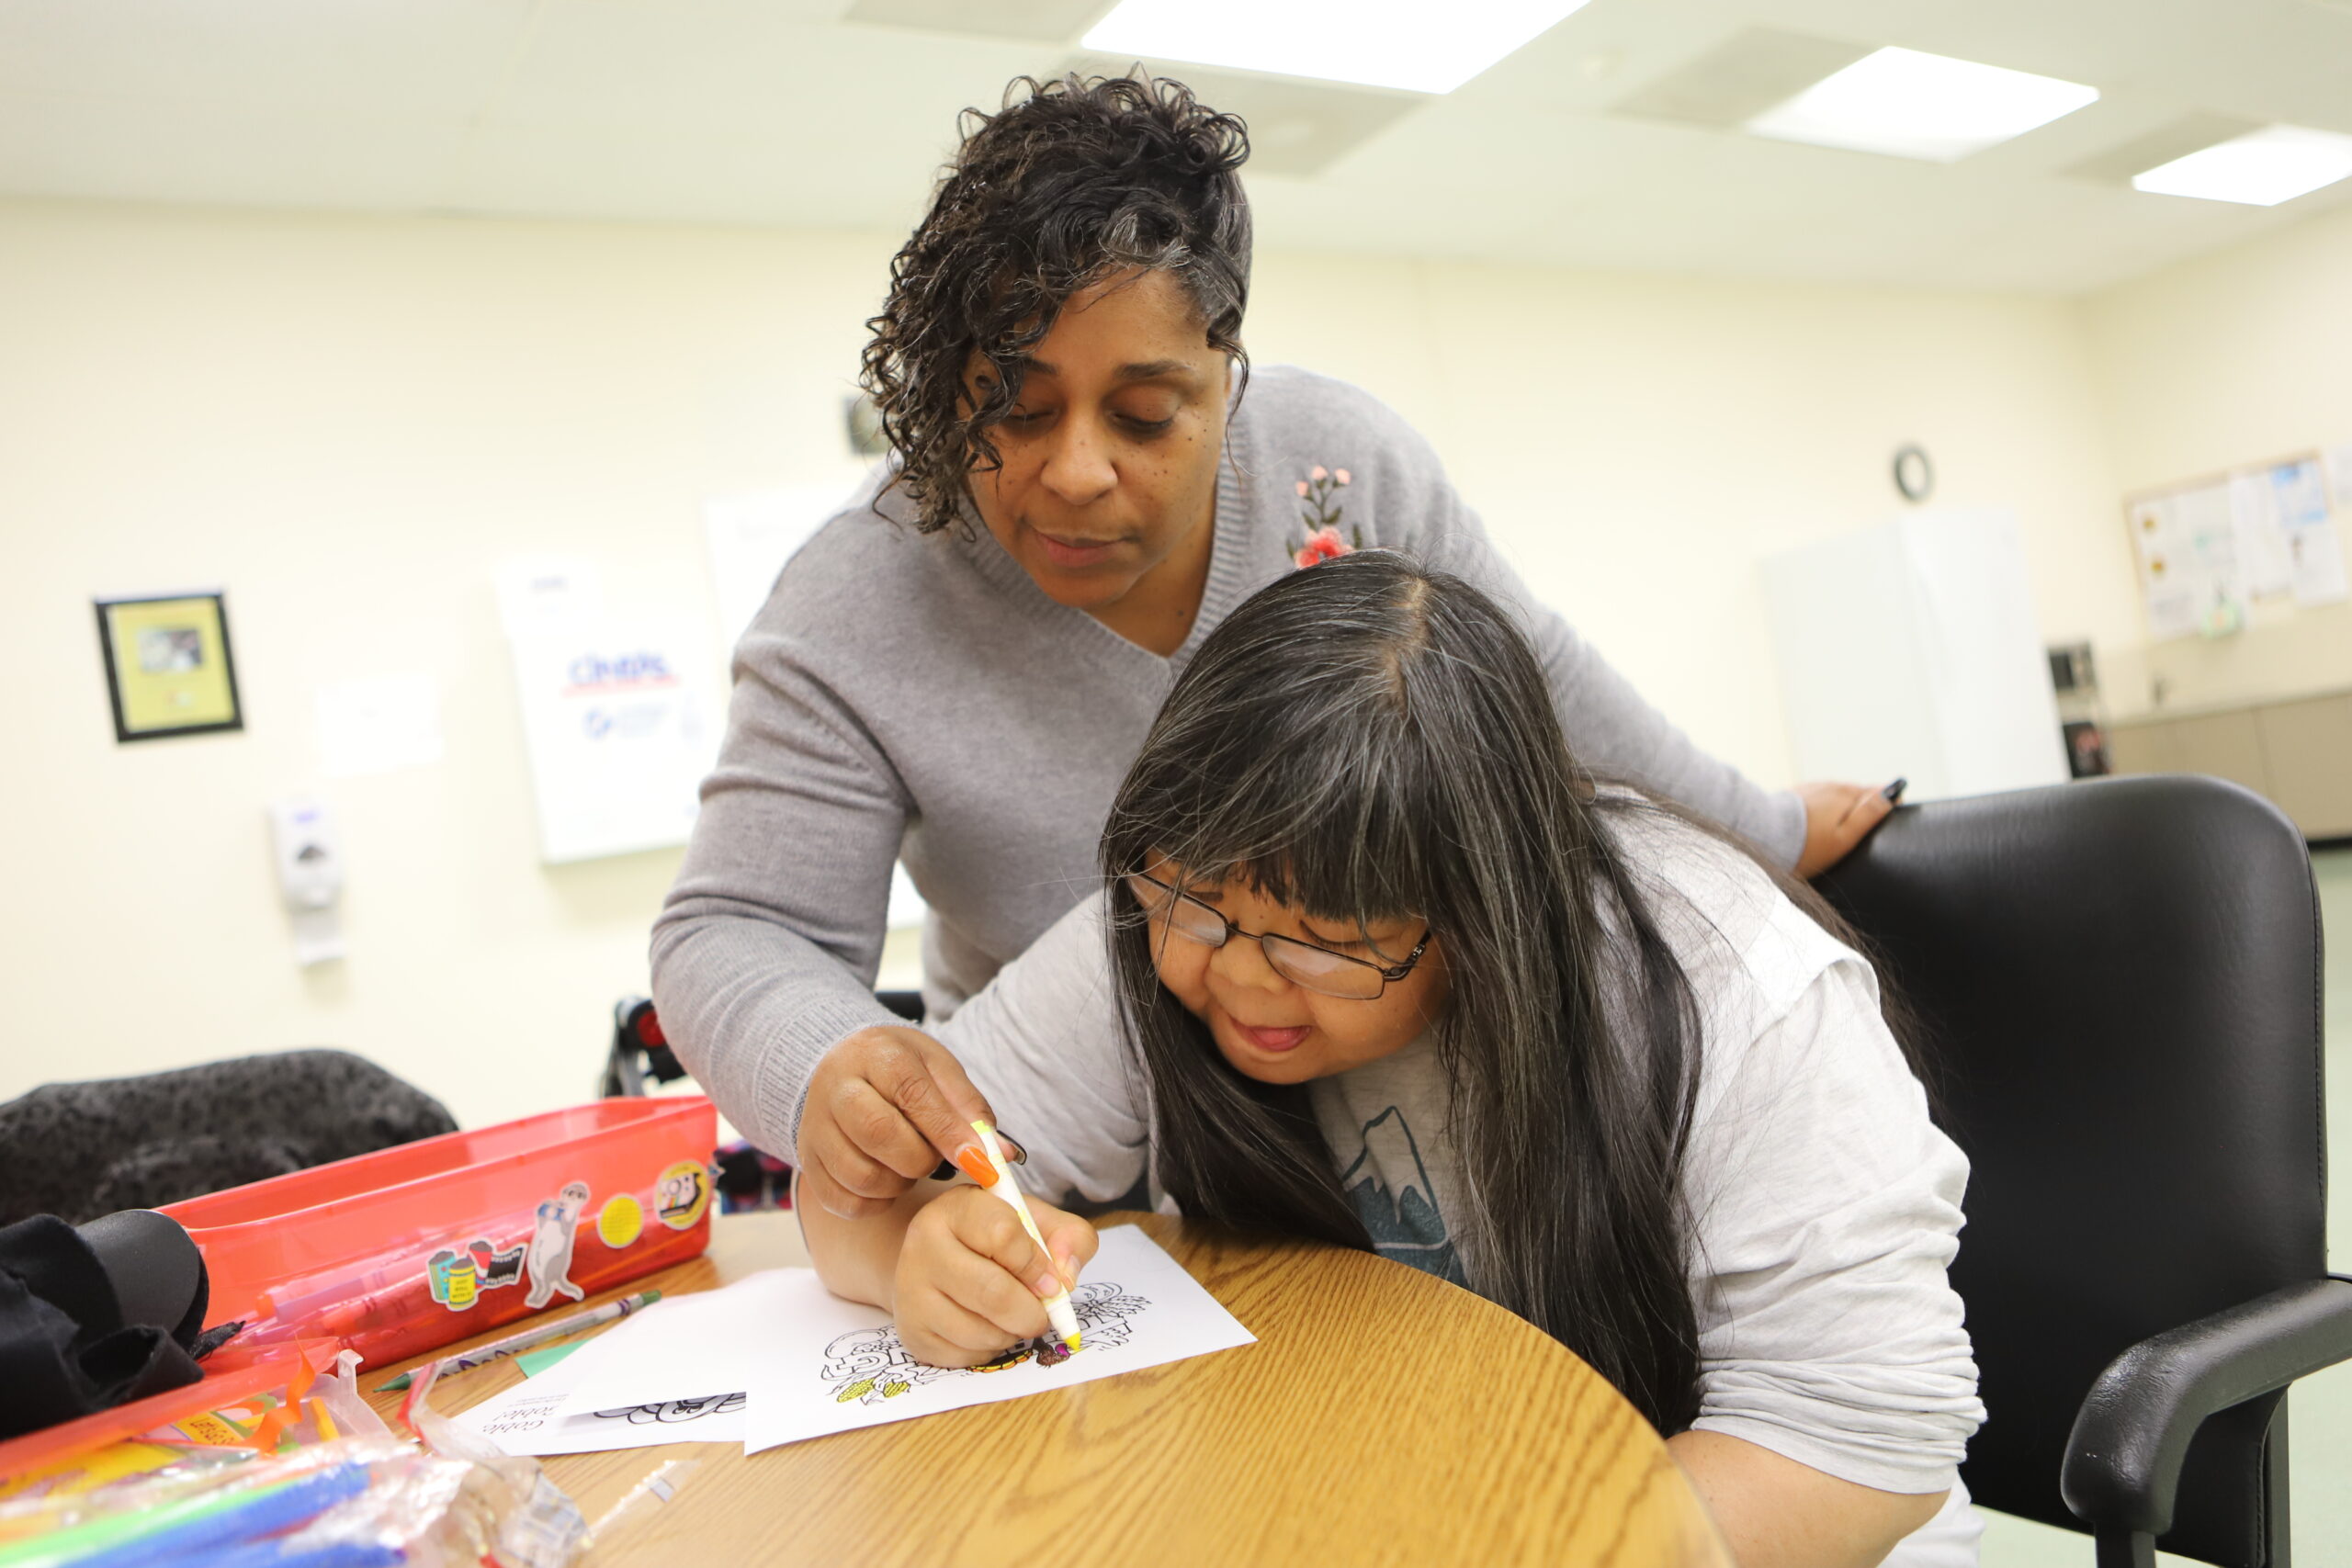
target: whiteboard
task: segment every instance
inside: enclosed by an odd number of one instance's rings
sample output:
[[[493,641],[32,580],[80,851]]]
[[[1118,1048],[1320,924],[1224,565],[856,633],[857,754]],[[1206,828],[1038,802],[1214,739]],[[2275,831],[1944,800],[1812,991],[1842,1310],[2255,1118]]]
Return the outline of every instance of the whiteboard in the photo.
[[[1800,778],[1877,783],[1906,776],[1910,799],[1923,800],[2063,783],[2070,774],[2016,517],[2006,509],[1921,511],[1766,559],[1762,570],[1794,763]]]

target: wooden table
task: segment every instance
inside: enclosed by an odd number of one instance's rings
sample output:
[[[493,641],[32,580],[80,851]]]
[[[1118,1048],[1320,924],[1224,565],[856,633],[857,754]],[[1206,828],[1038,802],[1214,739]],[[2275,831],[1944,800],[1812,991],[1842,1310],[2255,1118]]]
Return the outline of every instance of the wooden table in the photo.
[[[669,1504],[630,1511],[591,1555],[593,1564],[808,1564],[1108,1568],[1108,1564],[1491,1563],[1728,1568],[1729,1556],[1656,1432],[1603,1379],[1551,1337],[1475,1295],[1373,1255],[1311,1244],[1266,1244],[1149,1214],[1106,1221],[1139,1224],[1256,1335],[1260,1343],[1023,1398],[799,1442],[746,1458],[736,1445],[691,1444],[547,1459],[548,1472],[595,1521],[650,1472],[682,1455],[700,1460]],[[806,1258],[791,1214],[722,1217],[707,1256],[626,1287],[693,1292]],[[513,1385],[520,1372],[509,1362],[468,1372],[435,1391],[434,1407],[454,1413]],[[400,1395],[370,1395],[389,1417]]]

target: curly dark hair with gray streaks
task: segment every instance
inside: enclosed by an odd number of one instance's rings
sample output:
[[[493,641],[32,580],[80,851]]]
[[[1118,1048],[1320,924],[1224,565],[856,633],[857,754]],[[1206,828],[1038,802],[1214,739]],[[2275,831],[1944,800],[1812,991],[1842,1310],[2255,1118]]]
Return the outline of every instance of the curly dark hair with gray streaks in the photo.
[[[966,133],[925,217],[892,262],[890,291],[863,355],[862,384],[873,399],[899,468],[890,483],[909,494],[922,532],[937,532],[963,517],[972,472],[994,468],[1001,459],[989,434],[1019,400],[1025,361],[1073,294],[1130,270],[1168,272],[1196,307],[1208,344],[1247,367],[1238,335],[1248,296],[1252,226],[1238,172],[1250,151],[1243,121],[1202,106],[1181,82],[1137,73],[1108,78],[1015,79],[995,116],[967,108],[959,122]],[[964,379],[974,352],[994,367],[993,383],[975,405]]]

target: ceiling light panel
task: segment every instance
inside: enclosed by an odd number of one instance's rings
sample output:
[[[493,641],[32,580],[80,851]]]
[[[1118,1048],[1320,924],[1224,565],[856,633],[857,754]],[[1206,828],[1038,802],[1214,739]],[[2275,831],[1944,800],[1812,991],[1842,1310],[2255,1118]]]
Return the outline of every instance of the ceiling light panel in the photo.
[[[1442,5],[1427,0],[1124,0],[1083,39],[1086,49],[1116,55],[1198,62],[1259,72],[1436,94],[1450,92],[1582,7],[1587,0],[1459,0]]]
[[[2283,125],[2274,126],[2196,152],[2133,176],[2132,183],[2137,190],[2266,207],[2274,206],[2352,175],[2352,136]]]
[[[2005,141],[2097,101],[2100,94],[2092,86],[1892,46],[1880,50],[1746,122],[1745,130],[1763,137],[1949,164]]]

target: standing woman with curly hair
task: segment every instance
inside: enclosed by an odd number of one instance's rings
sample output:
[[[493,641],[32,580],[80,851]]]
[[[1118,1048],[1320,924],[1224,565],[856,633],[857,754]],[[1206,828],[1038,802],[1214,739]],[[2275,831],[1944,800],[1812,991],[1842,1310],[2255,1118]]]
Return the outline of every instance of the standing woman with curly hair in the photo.
[[[983,1103],[946,1052],[873,998],[893,860],[904,862],[933,911],[922,945],[928,1012],[942,1020],[1093,888],[1095,843],[1116,787],[1170,686],[1205,635],[1257,588],[1327,555],[1374,545],[1401,549],[1512,604],[1536,644],[1562,721],[1586,764],[1706,814],[1803,872],[1836,860],[1885,813],[1875,791],[1837,784],[1771,795],[1699,750],[1515,579],[1419,434],[1363,391],[1295,368],[1248,369],[1240,338],[1251,257],[1244,127],[1169,80],[1016,81],[1000,114],[977,113],[925,218],[898,255],[864,368],[894,454],[871,490],[797,551],[738,649],[729,734],[684,863],[653,933],[653,989],[667,1035],[707,1090],[755,1143],[793,1156],[811,1200],[845,1218],[877,1212],[965,1141]]]

